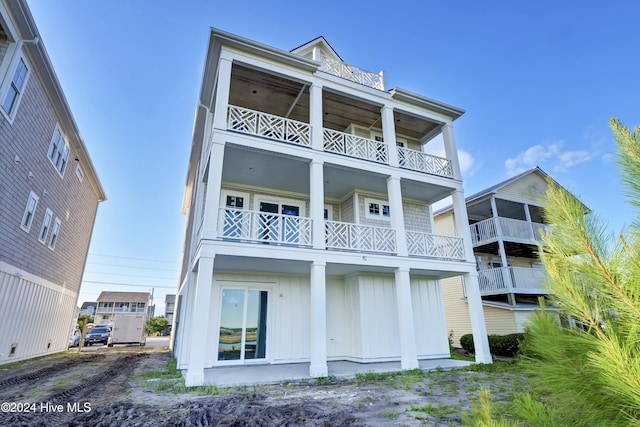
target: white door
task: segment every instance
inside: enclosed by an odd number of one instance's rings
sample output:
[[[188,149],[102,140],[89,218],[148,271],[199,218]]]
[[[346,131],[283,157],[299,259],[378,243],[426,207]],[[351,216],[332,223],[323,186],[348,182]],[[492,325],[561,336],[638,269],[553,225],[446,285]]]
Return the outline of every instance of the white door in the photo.
[[[224,288],[222,294],[219,337],[218,342],[218,361],[231,361],[244,362],[244,361],[265,359],[267,348],[267,316],[268,294],[267,290],[245,288]]]

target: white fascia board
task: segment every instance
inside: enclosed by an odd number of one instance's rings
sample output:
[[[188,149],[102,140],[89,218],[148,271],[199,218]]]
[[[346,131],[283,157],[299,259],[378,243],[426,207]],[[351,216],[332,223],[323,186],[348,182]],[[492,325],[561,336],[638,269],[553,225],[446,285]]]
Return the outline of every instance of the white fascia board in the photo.
[[[421,108],[429,110],[433,110],[452,120],[457,119],[465,113],[465,110],[423,96],[400,88],[392,88],[389,92],[394,100],[395,100],[409,104],[413,104]]]

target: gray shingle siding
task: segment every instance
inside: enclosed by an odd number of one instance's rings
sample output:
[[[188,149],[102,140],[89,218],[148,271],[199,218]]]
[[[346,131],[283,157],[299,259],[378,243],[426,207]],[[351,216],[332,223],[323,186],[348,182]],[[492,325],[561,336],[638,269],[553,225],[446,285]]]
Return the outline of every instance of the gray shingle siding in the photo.
[[[37,75],[30,66],[30,74],[12,124],[0,113],[0,260],[74,291],[78,292],[98,204],[98,199],[88,180],[79,181],[75,173],[76,163],[74,150],[70,152],[64,178],[59,174],[47,156],[49,146],[57,121],[55,113],[41,85]],[[52,226],[56,216],[61,222],[60,231],[54,252],[47,247],[51,235],[51,230],[45,246],[38,239],[46,208],[51,209],[53,213]],[[31,190],[39,199],[29,234],[20,228],[22,218]],[[13,161],[18,155],[20,162]],[[34,175],[28,178],[29,171]]]

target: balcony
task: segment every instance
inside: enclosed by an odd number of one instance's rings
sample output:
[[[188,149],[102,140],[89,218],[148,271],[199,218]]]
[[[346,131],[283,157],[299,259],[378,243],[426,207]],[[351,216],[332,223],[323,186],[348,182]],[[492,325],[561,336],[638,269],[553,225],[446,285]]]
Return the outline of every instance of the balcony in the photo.
[[[528,243],[538,243],[542,241],[542,231],[549,232],[549,227],[543,224],[501,217],[493,217],[470,225],[471,234],[473,246],[478,246],[498,240],[499,238],[517,241],[525,241]]]
[[[278,141],[307,147],[311,147],[311,126],[307,123],[297,121],[249,109],[230,105],[227,120],[227,129],[233,131],[267,138]],[[323,128],[323,147],[325,151],[341,155],[384,164],[389,164],[389,146],[382,142],[335,130]],[[453,178],[452,162],[448,159],[401,147],[397,147],[400,167],[406,169],[449,178]]]
[[[134,307],[98,307],[95,314],[102,313],[145,313],[147,308]]]
[[[383,73],[375,73],[361,69],[361,68],[322,56],[320,70],[338,77],[345,79],[379,90],[384,91]]]
[[[482,296],[508,294],[516,293],[521,294],[546,294],[547,291],[543,284],[547,277],[546,271],[542,269],[538,269],[518,267],[503,267],[479,271],[478,274],[480,292]]]
[[[270,243],[291,246],[312,247],[312,222],[311,218],[254,211],[220,208],[218,235],[221,239],[253,243]],[[325,247],[330,250],[368,252],[395,255],[397,250],[395,229],[334,221],[325,221]],[[460,261],[464,259],[464,247],[462,238],[451,236],[445,236],[413,231],[407,231],[408,252],[410,256]]]

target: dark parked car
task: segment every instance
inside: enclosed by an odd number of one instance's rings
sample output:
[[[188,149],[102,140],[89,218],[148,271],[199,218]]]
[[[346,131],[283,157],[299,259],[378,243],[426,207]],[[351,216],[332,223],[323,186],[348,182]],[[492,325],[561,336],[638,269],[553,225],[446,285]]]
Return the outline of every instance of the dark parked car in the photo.
[[[84,341],[84,345],[90,346],[94,343],[101,343],[105,345],[108,344],[110,333],[110,329],[105,327],[97,327],[99,328],[94,328],[86,334]]]

